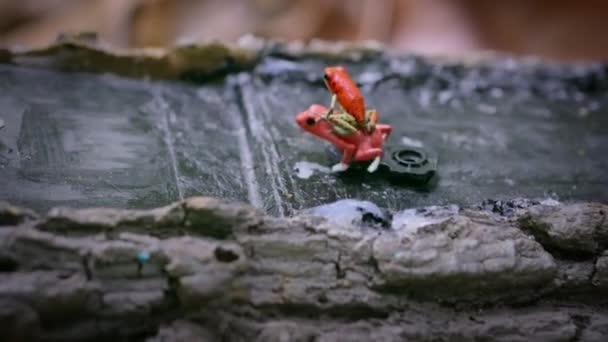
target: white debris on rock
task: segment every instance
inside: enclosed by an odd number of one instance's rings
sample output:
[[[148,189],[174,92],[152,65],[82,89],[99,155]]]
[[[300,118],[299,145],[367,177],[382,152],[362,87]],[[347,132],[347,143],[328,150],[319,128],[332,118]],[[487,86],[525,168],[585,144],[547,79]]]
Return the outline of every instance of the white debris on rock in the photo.
[[[300,161],[294,164],[294,168],[297,177],[303,179],[307,179],[311,177],[316,171],[323,173],[329,173],[331,172],[330,168],[313,162],[304,161]]]

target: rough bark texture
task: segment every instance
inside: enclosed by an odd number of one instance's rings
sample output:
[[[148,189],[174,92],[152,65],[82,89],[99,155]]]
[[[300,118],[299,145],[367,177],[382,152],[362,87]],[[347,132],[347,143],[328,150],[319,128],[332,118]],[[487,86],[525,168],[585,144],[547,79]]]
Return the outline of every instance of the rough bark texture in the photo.
[[[277,218],[264,215],[249,206],[212,198],[197,197],[152,210],[80,209],[56,208],[40,218],[26,210],[12,207],[12,216],[0,229],[0,340],[104,340],[112,338],[148,339],[152,341],[337,341],[467,340],[524,341],[602,341],[608,333],[608,312],[603,295],[608,289],[608,257],[602,240],[589,240],[589,236],[606,236],[605,217],[608,207],[599,203],[543,204],[533,201],[513,202],[517,210],[506,213],[483,204],[480,208],[432,207],[392,213],[385,224],[365,224],[370,211],[355,210],[337,220],[324,218],[328,208],[313,208],[304,215],[291,218]],[[561,253],[564,245],[583,254]]]

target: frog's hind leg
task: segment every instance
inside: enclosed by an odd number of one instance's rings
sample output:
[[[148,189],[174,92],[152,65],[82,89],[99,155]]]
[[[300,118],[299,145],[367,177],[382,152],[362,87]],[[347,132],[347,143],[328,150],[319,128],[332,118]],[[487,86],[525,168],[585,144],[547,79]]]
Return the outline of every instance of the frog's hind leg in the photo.
[[[368,166],[367,171],[371,173],[375,172],[379,166],[381,159],[383,155],[383,150],[379,148],[371,148],[361,152],[359,151],[356,153],[355,160],[362,161],[371,160],[373,159],[372,163]]]
[[[376,126],[378,119],[378,112],[374,109],[369,109],[371,110],[366,110],[364,124],[367,131],[368,132],[372,132],[376,127]]]
[[[390,135],[392,131],[392,127],[390,125],[382,124],[378,124],[377,123],[376,128],[381,134],[384,140]]]
[[[379,156],[375,157],[371,164],[368,166],[367,170],[370,174],[371,173],[375,172],[378,168],[380,163],[381,158],[382,157]]]

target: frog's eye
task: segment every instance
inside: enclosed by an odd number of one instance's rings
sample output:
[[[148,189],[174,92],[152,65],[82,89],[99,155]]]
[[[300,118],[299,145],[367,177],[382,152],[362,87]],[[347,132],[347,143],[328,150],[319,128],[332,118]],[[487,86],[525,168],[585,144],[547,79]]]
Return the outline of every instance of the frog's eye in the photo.
[[[323,76],[326,81],[330,80],[329,79],[329,75],[325,73],[324,76]]]
[[[314,118],[310,117],[308,119],[307,117],[306,123],[307,125],[312,126],[316,123],[316,120]]]

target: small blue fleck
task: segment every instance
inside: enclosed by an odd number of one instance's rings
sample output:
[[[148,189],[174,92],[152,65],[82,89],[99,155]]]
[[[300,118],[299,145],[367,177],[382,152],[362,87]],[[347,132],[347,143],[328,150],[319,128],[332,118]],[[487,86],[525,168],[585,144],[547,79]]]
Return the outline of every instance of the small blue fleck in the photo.
[[[137,257],[139,261],[143,263],[149,260],[150,258],[150,253],[147,251],[141,251],[138,255]]]

